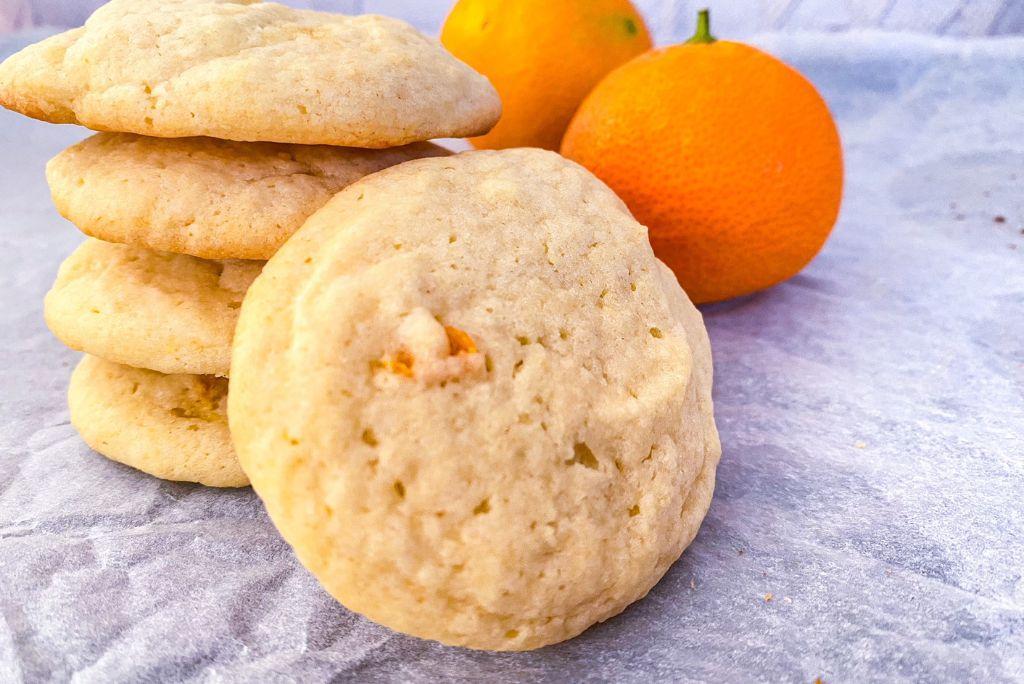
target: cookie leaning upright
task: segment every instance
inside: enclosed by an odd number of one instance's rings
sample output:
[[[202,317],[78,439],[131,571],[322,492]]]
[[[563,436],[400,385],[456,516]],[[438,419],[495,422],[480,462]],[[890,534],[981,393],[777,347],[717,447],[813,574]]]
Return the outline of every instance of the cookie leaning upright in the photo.
[[[709,505],[720,448],[712,416],[710,351],[699,314],[652,252],[645,231],[612,192],[582,168],[550,152],[518,150],[412,161],[365,178],[340,193],[312,217],[269,262],[246,294],[234,342],[229,418],[238,457],[276,525],[304,563],[344,605],[402,632],[474,648],[521,651],[568,639],[645,595],[692,540]]]
[[[500,115],[500,100],[488,80],[446,52],[436,40],[425,37],[404,22],[374,15],[348,16],[288,8],[279,4],[234,0],[114,0],[96,11],[82,27],[51,37],[12,56],[0,66],[0,104],[33,117],[57,123],[78,123],[97,130],[128,132],[160,137],[209,136],[231,140],[321,144],[380,148],[439,137],[460,137],[489,131]]]

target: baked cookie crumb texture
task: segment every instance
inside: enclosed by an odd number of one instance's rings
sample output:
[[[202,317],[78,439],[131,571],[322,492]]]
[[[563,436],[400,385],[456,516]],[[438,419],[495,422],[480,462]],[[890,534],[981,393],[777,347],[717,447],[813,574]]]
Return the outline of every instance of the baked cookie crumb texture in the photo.
[[[47,323],[53,333],[68,346],[117,363],[169,373],[202,374],[226,376],[230,369],[231,341],[243,296],[264,262],[237,260],[216,261],[87,239],[64,261],[43,306]]]
[[[71,422],[89,446],[106,457],[162,479],[199,483],[214,487],[240,487],[248,485],[248,479],[240,467],[231,444],[226,415],[227,380],[210,376],[190,375],[168,375],[113,363],[86,354],[73,372],[68,393]]]
[[[301,560],[342,604],[394,629],[445,643],[492,650],[526,650],[570,638],[645,595],[692,540],[709,505],[720,448],[712,414],[710,349],[700,315],[651,251],[645,232],[613,193],[582,168],[550,152],[515,150],[412,161],[366,178],[344,190],[313,216],[267,265],[245,299],[235,338],[229,416],[238,457],[280,531]]]
[[[222,139],[381,148],[441,137],[462,137],[487,132],[500,117],[500,99],[488,80],[446,52],[436,40],[424,36],[402,21],[374,15],[348,16],[288,8],[274,3],[239,0],[114,0],[98,9],[81,28],[61,33],[16,53],[0,65],[0,105],[54,123],[78,123],[96,130],[129,132],[156,137],[210,136]]]
[[[46,175],[54,203],[60,213],[88,235],[107,241],[213,259],[268,259],[311,214],[344,187],[370,173],[415,158],[448,155],[446,149],[427,142],[380,150],[271,143],[244,143],[206,138],[163,139],[124,133],[98,133],[62,151],[47,164]]]

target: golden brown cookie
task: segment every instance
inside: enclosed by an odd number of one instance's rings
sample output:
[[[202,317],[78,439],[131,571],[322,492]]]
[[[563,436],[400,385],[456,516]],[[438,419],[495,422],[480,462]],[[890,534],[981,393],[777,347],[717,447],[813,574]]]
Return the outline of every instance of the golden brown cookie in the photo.
[[[88,239],[65,260],[44,303],[46,321],[52,332],[69,347],[122,364],[174,374],[227,375],[230,367],[231,342],[243,295],[264,264],[257,261],[215,261]]]
[[[342,191],[310,219],[267,264],[246,295],[234,343],[229,418],[238,457],[277,527],[305,565],[342,604],[394,629],[451,644],[494,650],[527,650],[570,638],[644,596],[692,540],[710,503],[720,448],[712,413],[710,348],[700,315],[652,252],[645,232],[615,195],[585,169],[553,153],[525,149],[413,161],[375,174]]]
[[[348,16],[290,8],[273,3],[244,0],[114,0],[98,9],[82,27],[49,38],[12,56],[0,65],[0,105],[54,123],[77,123],[98,130],[130,132],[157,137],[211,136],[223,139],[382,148],[441,137],[460,137],[487,132],[500,116],[500,99],[488,80],[445,51],[437,40],[424,36],[404,22],[376,15]]]
[[[65,150],[47,164],[47,177],[54,203],[62,215],[87,234],[102,240],[214,259],[267,259],[317,209],[339,190],[369,173],[412,159],[449,154],[445,149],[426,142],[381,150],[268,143],[242,143],[206,138],[163,139],[129,134],[99,133]]]
[[[248,479],[240,468],[231,445],[225,409],[228,384],[226,379],[192,375],[167,375],[122,365],[85,355],[72,375],[68,395],[72,423],[89,446],[106,457],[162,479],[200,483],[215,487],[241,487],[248,485]]]

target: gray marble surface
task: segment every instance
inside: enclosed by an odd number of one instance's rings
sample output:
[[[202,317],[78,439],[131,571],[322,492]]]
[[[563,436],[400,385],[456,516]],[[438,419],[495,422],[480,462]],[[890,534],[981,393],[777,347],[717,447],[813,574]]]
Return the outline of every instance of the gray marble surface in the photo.
[[[44,160],[85,133],[0,114],[0,681],[361,681],[627,681],[1024,681],[1024,192],[1024,39],[958,41],[853,33],[843,37],[761,36],[757,41],[801,68],[820,86],[839,120],[847,152],[848,182],[841,220],[823,253],[795,279],[760,295],[704,309],[715,352],[716,410],[724,446],[716,496],[697,540],[646,599],[571,642],[524,654],[489,654],[444,647],[390,632],[342,609],[299,567],[249,490],[229,492],[157,481],[90,453],[69,425],[63,394],[75,356],[46,333],[40,303],[60,261],[81,238],[51,207],[43,177]]]

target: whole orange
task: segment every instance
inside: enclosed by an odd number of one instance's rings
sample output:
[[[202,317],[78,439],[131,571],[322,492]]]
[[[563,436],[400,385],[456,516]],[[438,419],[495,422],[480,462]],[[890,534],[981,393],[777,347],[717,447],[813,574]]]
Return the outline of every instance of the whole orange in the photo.
[[[502,97],[503,115],[496,127],[486,135],[471,140],[476,147],[493,149],[528,146],[557,150],[569,121],[583,99],[607,72],[651,48],[651,40],[643,21],[629,0],[459,0],[446,20],[441,35],[442,42],[450,52],[489,78]]]
[[[717,301],[765,289],[798,273],[820,251],[837,218],[843,187],[842,149],[836,126],[822,97],[801,74],[768,54],[741,43],[714,40],[707,27],[707,15],[702,12],[700,27],[691,42],[647,53],[611,72],[582,103],[567,132],[560,152],[590,169],[618,193],[640,222],[648,226],[654,251],[674,272],[682,285],[695,302]]]

